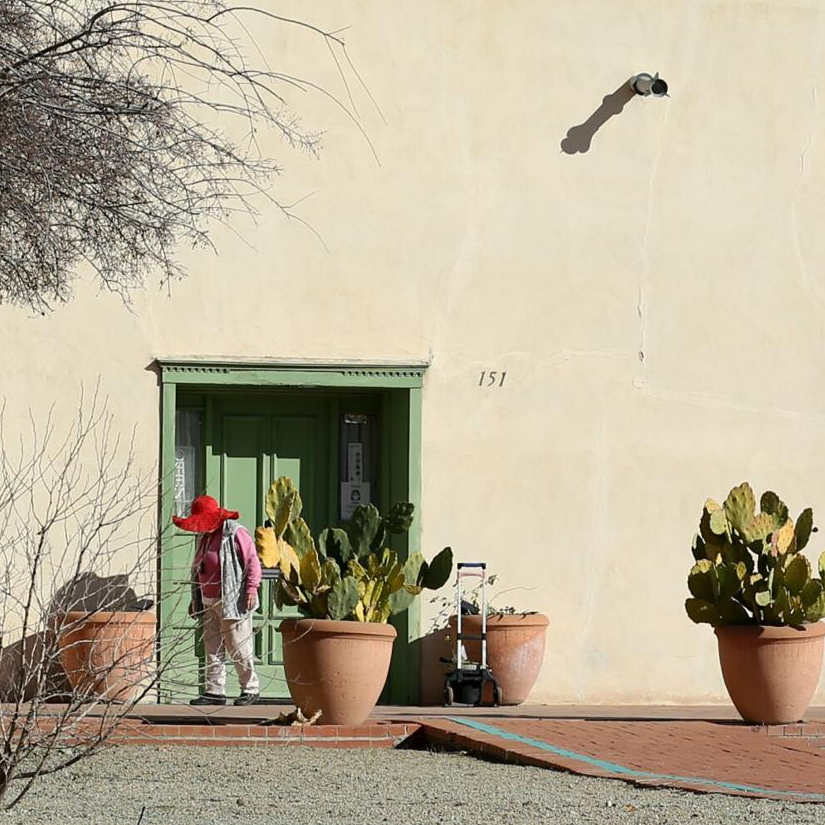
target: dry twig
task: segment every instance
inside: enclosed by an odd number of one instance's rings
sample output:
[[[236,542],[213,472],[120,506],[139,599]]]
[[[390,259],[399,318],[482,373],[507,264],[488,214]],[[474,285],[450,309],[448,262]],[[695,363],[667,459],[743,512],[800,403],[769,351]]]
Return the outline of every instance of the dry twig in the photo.
[[[316,156],[321,134],[305,128],[287,104],[287,95],[312,91],[325,95],[344,110],[360,130],[353,103],[345,103],[314,82],[269,68],[258,49],[254,60],[246,54],[256,46],[249,33],[250,19],[302,29],[326,43],[351,101],[347,72],[360,84],[341,35],[258,8],[225,6],[218,0],[4,0],[0,5],[0,300],[44,311],[70,298],[72,277],[81,266],[90,265],[106,288],[127,300],[149,271],[158,271],[164,283],[184,274],[173,253],[178,242],[209,247],[209,219],[225,221],[238,212],[255,213],[255,195],[264,195],[287,215],[300,219],[268,190],[268,180],[280,167],[260,151],[257,136],[260,127],[275,129],[289,146]],[[221,130],[220,123],[246,136],[234,142]]]
[[[120,642],[131,630],[130,621],[118,626],[111,660],[100,662],[80,685],[69,686],[64,668],[66,651],[84,642],[65,643],[87,615],[121,611],[120,616],[142,616],[135,609],[140,596],[156,599],[157,531],[157,479],[153,469],[143,470],[136,465],[133,438],[121,438],[105,402],[96,393],[81,406],[64,434],[51,413],[43,425],[32,420],[30,436],[12,445],[0,421],[0,687],[0,807],[11,807],[23,798],[40,776],[65,768],[101,749],[134,705],[154,691],[162,672],[156,662],[156,630],[138,656]],[[167,662],[173,664],[176,641],[168,635],[163,640],[171,646]],[[185,647],[186,632],[180,632],[179,650]]]

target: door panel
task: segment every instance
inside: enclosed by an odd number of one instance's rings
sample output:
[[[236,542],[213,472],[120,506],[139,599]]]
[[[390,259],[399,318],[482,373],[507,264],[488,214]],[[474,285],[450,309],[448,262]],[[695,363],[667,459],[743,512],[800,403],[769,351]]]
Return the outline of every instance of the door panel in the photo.
[[[266,444],[264,437],[265,431],[265,418],[261,416],[252,416],[228,414],[222,417],[221,460],[221,504],[225,509],[240,511],[244,525],[254,533],[254,526],[251,522],[258,524],[260,503],[262,499],[263,460]]]
[[[219,429],[220,486],[222,506],[241,512],[241,523],[251,532],[266,519],[263,507],[266,492],[270,484],[283,474],[292,478],[300,492],[304,503],[304,516],[313,531],[328,518],[328,497],[325,484],[330,472],[329,404],[319,400],[299,400],[277,396],[267,399],[225,399],[216,405],[216,425]],[[259,594],[260,605],[253,619],[256,664],[261,682],[261,695],[276,699],[289,698],[284,676],[281,635],[276,631],[282,619],[298,614],[295,608],[276,609],[273,580],[264,578]],[[239,689],[234,672],[227,672],[227,689],[230,694]]]

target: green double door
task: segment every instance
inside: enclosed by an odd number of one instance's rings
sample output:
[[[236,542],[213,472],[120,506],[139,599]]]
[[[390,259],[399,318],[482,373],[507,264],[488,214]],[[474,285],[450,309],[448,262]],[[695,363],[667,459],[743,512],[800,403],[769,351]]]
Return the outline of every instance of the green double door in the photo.
[[[265,522],[264,499],[270,484],[281,476],[289,476],[297,485],[304,503],[303,515],[314,535],[326,526],[338,524],[346,514],[341,493],[354,468],[348,464],[354,445],[359,459],[358,474],[369,484],[369,498],[380,506],[381,491],[389,495],[389,455],[383,456],[383,473],[378,426],[383,401],[380,395],[365,393],[343,395],[319,391],[296,394],[285,392],[237,393],[185,393],[178,398],[176,454],[181,456],[181,473],[189,472],[188,498],[203,492],[215,497],[226,508],[240,512],[240,522],[252,533]],[[260,605],[253,618],[256,663],[263,697],[284,701],[289,696],[284,676],[281,635],[277,630],[282,619],[296,614],[295,608],[276,609],[273,580],[265,574],[259,593]],[[185,596],[171,612],[167,626],[175,625],[195,643],[183,645],[165,683],[172,688],[162,692],[162,699],[180,701],[202,690],[203,647],[198,625],[185,617]],[[195,549],[192,535],[180,534],[175,537],[175,576],[164,577],[183,591],[183,579]],[[230,697],[240,691],[232,665],[227,662],[227,692]]]

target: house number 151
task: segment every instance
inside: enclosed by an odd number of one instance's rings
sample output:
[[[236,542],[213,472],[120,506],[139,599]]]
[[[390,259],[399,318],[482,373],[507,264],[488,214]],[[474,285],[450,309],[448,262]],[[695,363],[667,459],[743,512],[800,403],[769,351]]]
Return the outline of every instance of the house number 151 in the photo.
[[[500,372],[496,371],[481,371],[478,387],[492,387],[494,386],[503,387],[507,372],[505,371]]]

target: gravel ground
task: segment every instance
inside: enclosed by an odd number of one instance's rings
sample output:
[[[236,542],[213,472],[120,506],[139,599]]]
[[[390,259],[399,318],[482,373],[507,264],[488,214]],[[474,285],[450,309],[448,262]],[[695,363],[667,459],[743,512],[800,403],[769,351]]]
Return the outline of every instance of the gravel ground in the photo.
[[[216,825],[243,823],[250,825],[353,825],[450,823],[520,825],[547,823],[622,823],[626,825],[744,823],[755,825],[792,822],[801,825],[825,823],[825,806],[637,788],[619,781],[580,777],[542,769],[494,764],[460,754],[399,751],[282,748],[121,746],[100,754],[61,773],[46,777],[13,811],[0,815],[0,825],[137,825],[144,805],[142,825]]]

